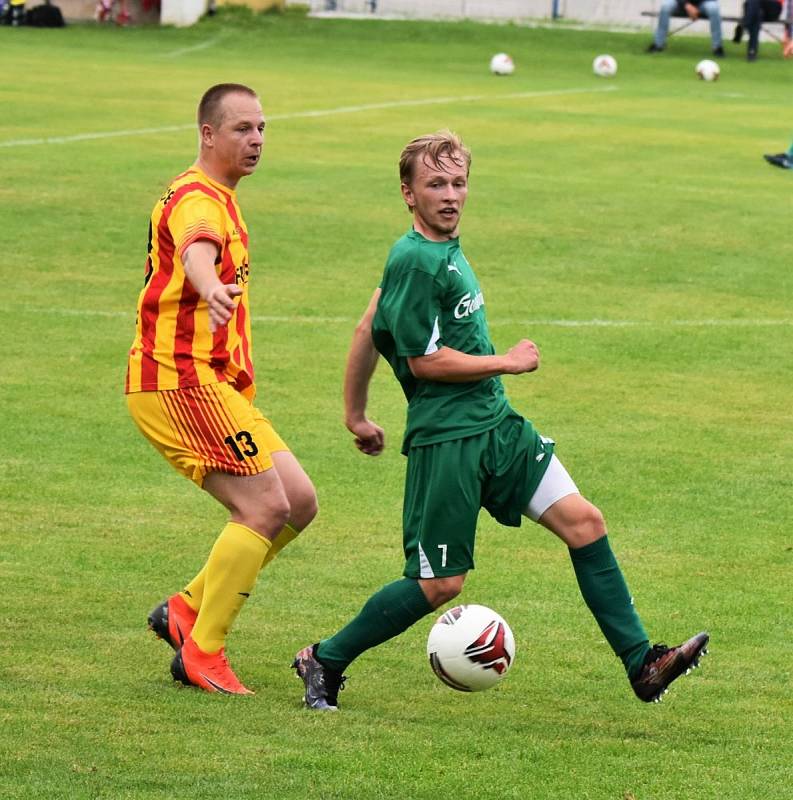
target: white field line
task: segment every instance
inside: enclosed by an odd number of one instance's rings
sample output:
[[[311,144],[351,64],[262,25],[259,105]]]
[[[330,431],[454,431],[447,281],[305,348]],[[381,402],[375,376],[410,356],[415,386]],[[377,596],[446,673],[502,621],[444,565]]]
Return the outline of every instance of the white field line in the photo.
[[[741,328],[750,327],[784,327],[793,326],[793,319],[711,319],[689,320],[616,320],[592,319],[586,320],[544,319],[509,319],[505,320],[488,321],[488,327],[498,327],[510,325],[523,325],[580,328],[659,328],[674,327],[685,328],[708,327]]]
[[[190,53],[206,49],[213,46],[225,38],[223,34],[221,34],[213,38],[189,47],[178,49],[165,54],[163,57],[168,58],[177,58]]]
[[[268,118],[276,120],[328,116],[339,114],[357,113],[363,111],[432,105],[449,104],[460,102],[474,103],[485,100],[507,100],[562,96],[573,94],[585,94],[609,92],[618,90],[616,86],[593,88],[578,88],[499,94],[488,94],[453,96],[433,98],[415,99],[340,107],[332,109],[298,112],[282,115],[274,115]]]
[[[793,327],[793,319],[763,319],[753,318],[684,320],[684,319],[649,320],[567,319],[504,319],[488,322],[489,327],[500,327],[512,325],[521,325],[525,327],[598,328],[700,328],[705,327],[728,328],[744,328]],[[357,317],[311,315],[252,315],[251,320],[256,323],[302,325],[340,324],[353,325],[359,321]],[[25,307],[21,308],[5,308],[6,313],[16,311],[26,315],[54,315],[58,316],[122,318],[132,319],[136,314],[132,311],[117,311],[94,309],[45,308]]]
[[[194,128],[196,123],[191,125],[167,126],[129,130],[123,130],[87,133],[61,137],[48,137],[33,139],[25,139],[0,141],[0,147],[31,146],[61,144],[91,140],[164,133],[181,131]]]
[[[499,94],[486,94],[414,99],[348,106],[326,109],[309,110],[268,116],[267,121],[276,121],[329,116],[370,111],[422,106],[489,101],[526,99],[561,96],[573,94],[586,94],[616,91],[616,86],[594,88],[580,88]],[[48,137],[0,141],[0,148],[12,147],[63,144],[82,141],[156,134],[192,130],[196,127],[194,122],[189,124],[98,132],[89,132],[67,136]]]

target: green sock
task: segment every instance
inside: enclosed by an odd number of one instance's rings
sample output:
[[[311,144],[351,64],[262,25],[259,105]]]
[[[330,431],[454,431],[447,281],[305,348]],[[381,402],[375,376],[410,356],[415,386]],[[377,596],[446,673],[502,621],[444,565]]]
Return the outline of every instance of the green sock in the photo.
[[[569,550],[577,580],[583,597],[612,649],[622,661],[630,679],[635,677],[642,668],[646,654],[649,650],[649,640],[634,606],[621,570],[611,549],[607,535],[583,547]]]
[[[403,578],[385,586],[369,598],[357,616],[333,636],[319,643],[316,654],[320,661],[329,668],[341,672],[361,653],[394,637],[404,631],[433,610],[416,579]]]

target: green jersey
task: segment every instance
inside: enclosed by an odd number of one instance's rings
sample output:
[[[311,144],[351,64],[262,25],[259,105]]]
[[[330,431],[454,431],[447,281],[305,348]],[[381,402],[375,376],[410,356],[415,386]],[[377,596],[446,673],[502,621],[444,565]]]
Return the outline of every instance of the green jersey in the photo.
[[[471,382],[455,383],[418,380],[409,369],[407,357],[429,355],[444,346],[472,355],[491,355],[495,353],[486,322],[483,295],[472,269],[461,250],[459,239],[435,243],[412,230],[396,242],[389,254],[380,286],[381,292],[372,327],[372,335],[375,346],[391,365],[408,401],[407,421],[402,450],[406,454],[411,446],[433,444],[478,434],[498,426],[510,411],[500,378],[496,377]]]

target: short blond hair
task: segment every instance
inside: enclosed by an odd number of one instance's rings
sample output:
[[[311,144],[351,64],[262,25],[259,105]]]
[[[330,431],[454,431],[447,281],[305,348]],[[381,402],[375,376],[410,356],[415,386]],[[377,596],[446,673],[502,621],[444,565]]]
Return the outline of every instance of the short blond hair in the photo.
[[[401,154],[399,162],[400,181],[406,185],[410,185],[414,175],[414,168],[418,159],[427,160],[437,168],[442,168],[440,161],[443,157],[461,166],[465,165],[467,171],[470,171],[471,159],[471,154],[458,135],[449,130],[442,130],[435,133],[421,136],[414,139],[406,145]]]

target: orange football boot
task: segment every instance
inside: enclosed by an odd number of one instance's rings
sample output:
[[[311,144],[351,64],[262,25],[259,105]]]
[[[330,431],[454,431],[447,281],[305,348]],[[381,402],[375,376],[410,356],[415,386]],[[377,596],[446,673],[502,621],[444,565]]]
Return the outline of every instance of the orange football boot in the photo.
[[[220,692],[226,694],[251,695],[255,693],[243,686],[230,667],[223,648],[212,654],[201,651],[190,636],[173,659],[171,666],[171,673],[174,679],[188,686],[195,686],[209,692]]]
[[[178,651],[190,635],[198,614],[185,601],[178,592],[167,599],[153,610],[148,617],[148,627],[155,633],[157,637],[167,642],[173,649]]]

